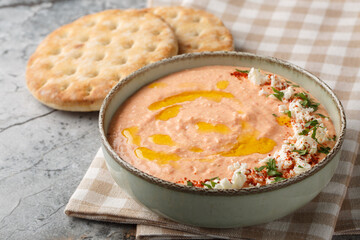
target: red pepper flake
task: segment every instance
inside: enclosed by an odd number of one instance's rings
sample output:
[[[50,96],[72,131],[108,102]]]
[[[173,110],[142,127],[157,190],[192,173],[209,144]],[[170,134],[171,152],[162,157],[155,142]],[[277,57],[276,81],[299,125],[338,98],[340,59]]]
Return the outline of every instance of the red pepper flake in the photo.
[[[235,71],[236,72],[231,73],[231,75],[236,77],[240,80],[242,80],[242,78],[247,78],[248,77],[248,73]]]
[[[293,175],[290,173],[290,170],[285,170],[283,173],[282,177],[285,178],[289,178]],[[293,169],[293,167],[290,168]]]
[[[316,155],[311,155],[311,157],[309,161],[308,162],[312,167],[319,163],[320,160],[319,155],[320,154],[314,154]]]
[[[209,180],[207,179],[206,179],[202,181],[192,180],[188,180],[185,176],[184,180],[180,180],[175,183],[187,185],[188,183],[188,181],[192,183],[194,187],[204,188],[202,187],[204,187],[203,184],[204,183]]]
[[[248,170],[245,174],[247,178],[246,182],[245,182],[243,187],[247,187],[256,186],[257,184],[264,185],[266,184],[266,179],[267,175],[265,170],[263,170],[261,171],[262,175],[261,175],[253,169],[248,169]]]

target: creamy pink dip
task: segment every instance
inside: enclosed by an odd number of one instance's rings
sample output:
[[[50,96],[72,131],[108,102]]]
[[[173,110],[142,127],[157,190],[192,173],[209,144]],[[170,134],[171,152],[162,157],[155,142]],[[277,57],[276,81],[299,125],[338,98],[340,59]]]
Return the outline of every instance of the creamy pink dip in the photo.
[[[273,92],[270,85],[260,86],[254,84],[245,78],[239,78],[231,74],[238,67],[228,66],[208,66],[183,71],[164,77],[141,89],[126,101],[119,109],[113,118],[108,133],[108,139],[112,147],[123,159],[142,171],[162,179],[174,182],[181,182],[187,179],[201,181],[215,177],[231,179],[234,170],[228,167],[237,163],[246,163],[248,168],[253,168],[261,165],[258,160],[270,156],[280,150],[285,140],[294,134],[291,125],[291,119],[285,114],[279,113],[279,106],[285,104],[268,94],[259,94],[260,89],[264,92]],[[330,119],[324,118],[323,122],[327,128],[329,136],[333,136],[335,131]],[[320,105],[316,112],[327,116],[325,109]],[[295,91],[300,92],[305,90],[297,87]]]

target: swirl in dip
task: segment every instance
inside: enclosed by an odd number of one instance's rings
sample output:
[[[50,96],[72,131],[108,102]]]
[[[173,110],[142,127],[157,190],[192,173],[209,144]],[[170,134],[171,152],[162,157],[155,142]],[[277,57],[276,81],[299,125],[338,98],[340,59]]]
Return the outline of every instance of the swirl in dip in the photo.
[[[144,172],[165,180],[197,187],[218,188],[239,188],[259,186],[283,180],[299,174],[309,169],[323,159],[335,144],[336,137],[334,127],[324,107],[304,89],[292,82],[279,76],[252,68],[251,70],[232,66],[208,66],[178,72],[160,79],[141,89],[127,100],[118,110],[112,120],[108,133],[108,139],[112,147],[123,159]]]

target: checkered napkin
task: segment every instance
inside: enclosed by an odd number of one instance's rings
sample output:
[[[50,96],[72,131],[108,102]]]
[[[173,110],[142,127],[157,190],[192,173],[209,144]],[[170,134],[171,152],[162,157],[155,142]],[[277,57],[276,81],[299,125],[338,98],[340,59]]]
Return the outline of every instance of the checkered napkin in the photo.
[[[160,239],[171,238],[182,239],[219,237],[220,238],[291,239],[331,239],[333,234],[360,234],[360,154],[359,150],[360,114],[360,1],[329,1],[299,0],[295,1],[281,0],[266,1],[204,0],[200,1],[190,0],[153,0],[148,2],[148,6],[175,5],[182,5],[206,10],[221,18],[226,26],[231,29],[237,50],[277,57],[301,66],[323,79],[337,94],[344,106],[348,121],[346,135],[339,165],[332,180],[314,200],[294,213],[283,218],[266,224],[250,227],[231,229],[209,229],[187,226],[164,219],[146,209],[127,196],[113,181],[105,166],[101,150],[97,154],[86,174],[67,205],[65,212],[71,216],[107,221],[137,224],[137,238],[142,239]]]

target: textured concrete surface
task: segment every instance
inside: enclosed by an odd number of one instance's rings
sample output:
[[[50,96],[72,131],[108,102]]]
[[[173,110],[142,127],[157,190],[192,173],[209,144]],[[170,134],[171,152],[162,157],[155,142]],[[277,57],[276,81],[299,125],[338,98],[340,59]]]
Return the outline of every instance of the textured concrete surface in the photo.
[[[78,0],[74,1],[20,0],[0,0],[0,134],[0,239],[134,239],[134,226],[91,221],[67,217],[63,212],[68,200],[83,176],[100,145],[97,123],[98,113],[70,113],[53,110],[42,105],[33,98],[26,88],[24,75],[27,60],[34,51],[37,45],[48,33],[62,25],[72,21],[83,15],[111,8],[140,8],[145,6],[145,0],[116,0],[94,1]],[[334,239],[356,239],[357,237],[336,237]]]
[[[0,0],[0,137],[0,239],[92,239],[129,239],[134,238],[134,226],[94,222],[67,217],[63,212],[66,204],[88,167],[94,155],[100,146],[97,122],[98,113],[70,113],[53,110],[42,105],[33,98],[26,88],[25,79],[25,69],[28,58],[34,51],[38,44],[48,33],[62,25],[72,21],[83,15],[111,8],[140,8],[145,6],[145,0],[107,1],[91,1],[79,0],[75,1],[15,0]]]

